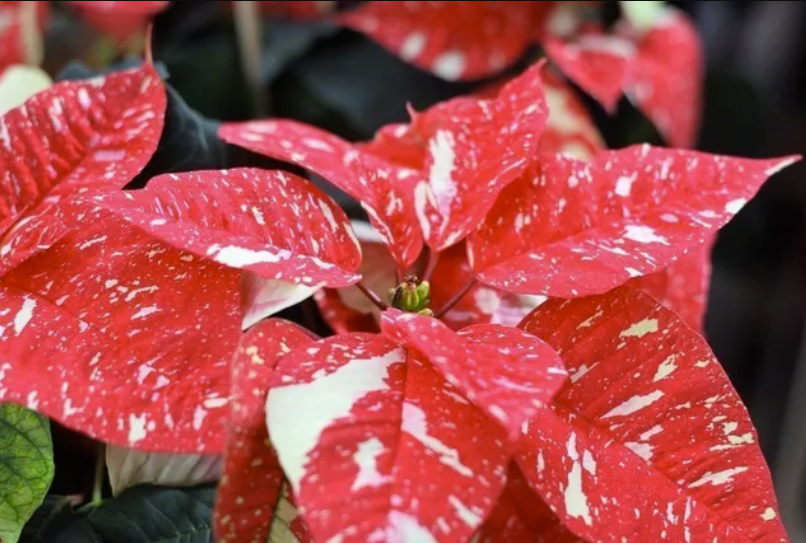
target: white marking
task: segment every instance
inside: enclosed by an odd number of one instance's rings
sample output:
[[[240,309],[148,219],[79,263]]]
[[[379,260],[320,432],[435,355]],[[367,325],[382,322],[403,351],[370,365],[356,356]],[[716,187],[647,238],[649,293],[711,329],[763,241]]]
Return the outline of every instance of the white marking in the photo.
[[[381,486],[392,480],[391,477],[380,474],[377,469],[377,457],[387,451],[381,441],[375,437],[373,437],[358,444],[357,451],[353,454],[353,458],[359,469],[357,476],[351,487],[352,492],[368,486],[374,487]]]
[[[726,204],[725,209],[728,213],[735,214],[739,212],[746,204],[747,200],[743,198],[739,198],[731,201]]]
[[[652,228],[644,225],[626,225],[624,235],[623,233],[624,238],[641,243],[659,243],[665,245],[669,245],[668,240],[662,236],[658,236]]]
[[[407,36],[401,47],[400,54],[404,60],[410,61],[417,57],[421,53],[425,46],[426,42],[425,36],[421,33],[417,32],[413,32]]]
[[[261,210],[254,206],[252,206],[251,211],[256,221],[259,225],[265,225],[265,219],[263,214]]]
[[[657,319],[645,319],[632,325],[627,329],[620,333],[619,337],[635,337],[640,338],[650,333],[658,332],[658,323]]]
[[[158,307],[154,305],[150,305],[152,306],[143,307],[136,313],[130,318],[133,320],[137,320],[143,318],[160,311]]]
[[[145,438],[147,434],[146,429],[146,416],[145,414],[138,416],[131,414],[129,416],[129,429],[128,440],[130,444],[137,442]]]
[[[468,477],[473,477],[473,471],[462,463],[456,450],[449,447],[439,440],[429,435],[428,434],[427,423],[425,413],[418,407],[408,402],[403,402],[403,417],[401,430],[409,434],[420,442],[427,448],[440,456],[440,462],[450,467],[462,475]]]
[[[78,246],[79,250],[83,250],[89,247],[98,243],[102,243],[103,241],[107,240],[107,236],[105,235],[87,241]]]
[[[672,354],[662,362],[659,366],[653,379],[653,383],[663,379],[672,373],[678,368],[674,362],[676,355]]]
[[[592,521],[586,495],[583,490],[582,479],[582,467],[575,446],[576,435],[572,433],[567,444],[567,451],[568,457],[574,462],[568,476],[568,483],[564,491],[564,503],[567,515],[573,518],[582,518],[586,525],[591,525]]]
[[[331,229],[334,233],[338,231],[339,224],[336,220],[331,208],[322,200],[317,201],[321,210]]]
[[[443,79],[450,81],[456,80],[463,74],[466,65],[466,61],[462,53],[454,51],[447,51],[441,55],[436,59],[432,68],[433,73]]]
[[[276,387],[269,392],[266,402],[266,422],[281,463],[292,486],[297,492],[305,473],[305,467],[311,453],[316,449],[321,433],[335,421],[349,416],[356,402],[369,393],[388,389],[386,382],[389,366],[406,360],[403,349],[394,349],[384,355],[368,359],[355,358],[330,373],[317,375],[312,382]],[[287,417],[290,408],[295,413],[295,417]]]
[[[625,197],[630,196],[632,185],[637,179],[638,174],[637,172],[632,174],[632,176],[622,176],[617,180],[615,189],[615,193],[620,196]]]
[[[25,298],[23,302],[22,306],[15,316],[13,326],[14,324],[14,330],[17,335],[21,333],[31,320],[33,316],[33,312],[36,306],[36,300],[34,299]]]
[[[624,445],[637,455],[644,459],[648,461],[652,457],[653,451],[653,447],[650,443],[626,442]]]
[[[762,520],[767,521],[769,521],[775,519],[777,515],[773,508],[769,507],[768,507],[761,515]]]
[[[456,497],[452,495],[448,495],[448,501],[456,512],[458,518],[469,527],[473,529],[477,528],[481,523],[483,519],[479,515],[475,513],[466,506]]]
[[[796,158],[790,158],[780,162],[774,166],[769,168],[764,172],[766,176],[771,176],[777,173],[783,169],[796,162],[800,159]]]
[[[596,463],[592,456],[590,452],[586,450],[583,455],[583,468],[591,474],[595,476],[596,472]]]
[[[603,419],[610,418],[616,416],[625,416],[636,412],[650,405],[665,395],[662,391],[657,390],[646,395],[637,395],[630,398],[601,417]]]
[[[197,406],[194,411],[192,425],[195,430],[200,430],[202,426],[204,420],[207,414],[206,410],[200,406]]]
[[[690,488],[694,488],[708,484],[715,486],[722,485],[731,481],[734,476],[745,472],[750,468],[744,467],[736,467],[719,472],[706,474],[700,479],[689,485]]]
[[[437,203],[437,208],[443,217],[449,217],[451,209],[451,204],[456,197],[458,191],[457,186],[452,177],[456,158],[454,150],[455,141],[451,132],[444,130],[438,130],[433,138],[429,140],[428,147],[432,161],[429,173],[429,184]]]
[[[386,533],[387,543],[439,543],[427,528],[421,525],[416,518],[408,514],[398,511],[393,510],[389,512],[388,518],[389,526]]]
[[[285,249],[278,249],[274,251],[262,250],[255,251],[247,248],[232,246],[221,247],[214,245],[208,251],[208,256],[215,254],[213,260],[226,266],[235,268],[239,268],[260,263],[277,263],[284,260],[288,260],[291,256],[291,252]]]

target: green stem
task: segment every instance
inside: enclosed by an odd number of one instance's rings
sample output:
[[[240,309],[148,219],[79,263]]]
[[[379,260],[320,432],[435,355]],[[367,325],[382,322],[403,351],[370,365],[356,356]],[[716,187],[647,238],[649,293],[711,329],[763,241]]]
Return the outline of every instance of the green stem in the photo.
[[[98,506],[103,500],[103,490],[105,479],[105,445],[101,442],[98,446],[96,461],[93,487],[92,498],[91,502],[93,506]]]

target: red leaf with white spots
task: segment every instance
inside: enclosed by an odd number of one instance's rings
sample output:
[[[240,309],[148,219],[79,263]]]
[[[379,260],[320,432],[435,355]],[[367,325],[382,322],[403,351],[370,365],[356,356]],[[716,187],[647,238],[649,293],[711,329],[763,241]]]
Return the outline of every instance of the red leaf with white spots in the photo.
[[[524,475],[570,530],[588,540],[687,541],[788,541],[778,517],[769,471],[756,442],[756,434],[747,412],[704,339],[649,296],[623,286],[604,295],[569,301],[551,300],[527,317],[521,327],[545,339],[561,353],[572,377],[549,408],[543,409],[529,424],[525,439],[531,449],[517,458]]]
[[[514,63],[531,42],[536,17],[546,11],[548,2],[483,1],[475,2],[429,2],[425,1],[397,2],[370,1],[364,3],[356,9],[339,15],[339,21],[349,27],[363,33],[402,59],[445,80],[461,80],[481,78],[491,75]]]
[[[275,318],[261,323],[243,335],[233,358],[230,397],[230,429],[224,459],[224,476],[218,488],[214,517],[217,541],[234,541],[240,543],[265,542],[268,537],[270,520],[275,511],[283,483],[283,474],[275,453],[270,445],[265,422],[265,400],[271,376],[278,361],[285,353],[297,347],[311,344],[314,340],[307,331],[294,324]]]
[[[0,1],[0,72],[14,64],[22,64],[37,65],[41,63],[43,55],[42,30],[47,22],[49,14],[49,3],[44,1]]]
[[[566,298],[602,293],[636,277],[662,270],[712,236],[752,197],[767,178],[798,159],[794,157],[760,160],[743,159],[681,150],[670,150],[641,145],[614,151],[602,152],[587,163],[563,156],[545,157],[525,175],[502,192],[488,216],[468,241],[469,255],[480,280],[491,286],[518,293],[538,294]]]
[[[22,105],[9,111],[0,118],[0,241],[0,250],[4,257],[20,260],[23,256],[10,254],[12,250],[31,251],[23,257],[46,248],[61,236],[56,219],[42,217],[63,197],[85,192],[101,192],[122,188],[143,169],[156,149],[163,125],[166,105],[166,95],[161,81],[152,67],[145,67],[116,73],[97,80],[58,83],[31,98]],[[15,222],[26,218],[33,220],[27,227],[20,226],[9,233]],[[43,228],[47,225],[48,232],[31,231],[34,225]]]
[[[315,127],[288,120],[269,120],[224,124],[219,128],[219,136],[227,142],[270,157],[299,165],[323,177],[360,202],[368,214],[373,225],[383,238],[401,267],[408,267],[420,254],[422,247],[422,237],[418,227],[412,200],[412,188],[416,181],[416,173],[406,168],[399,168],[370,156],[363,156],[348,142]]]
[[[238,337],[240,318],[237,296],[238,272],[173,249],[112,217],[99,222],[96,217],[86,217],[80,231],[68,234],[51,248],[33,257],[0,279],[0,358],[4,363],[0,398],[28,405],[62,423],[102,441],[145,451],[220,453],[224,446],[227,395],[229,391],[229,361]]]
[[[442,250],[459,242],[476,226],[489,210],[497,194],[525,170],[531,157],[537,152],[538,141],[547,117],[540,72],[545,65],[541,62],[506,84],[494,100],[478,100],[462,98],[439,104],[422,113],[414,113],[411,124],[381,132],[376,140],[362,148],[365,152],[379,154],[400,143],[409,147],[410,160],[414,159],[419,148],[419,164],[409,163],[404,166],[421,168],[423,180],[414,185],[414,209],[427,244],[435,250]],[[393,162],[395,157],[383,156]]]
[[[334,537],[342,541],[467,541],[492,507],[503,486],[509,457],[502,432],[480,410],[462,398],[429,364],[378,335],[352,334],[325,339],[312,347],[293,350],[280,360],[266,404],[268,429],[305,521],[318,542]]]
[[[704,61],[702,47],[696,27],[686,14],[674,8],[666,8],[660,12],[652,28],[645,34],[635,38],[637,53],[626,81],[625,92],[630,99],[657,127],[660,133],[673,147],[692,147],[695,143],[700,121],[701,107],[701,95],[704,73]],[[635,31],[625,29],[625,34],[629,35]]]
[[[562,153],[580,159],[589,159],[605,148],[605,144],[586,108],[570,86],[559,77],[554,70],[543,70],[544,91],[549,113],[547,123],[539,142],[539,149],[542,153],[551,154],[557,154]]]
[[[562,361],[554,350],[536,337],[517,329],[496,325],[478,325],[463,329],[457,334],[435,318],[390,309],[382,313],[381,324],[383,332],[393,341],[421,352],[441,374],[467,398],[476,404],[506,429],[511,439],[515,440],[521,431],[521,425],[535,414],[538,408],[548,402],[564,382],[566,374]]]
[[[33,255],[50,247],[65,235],[70,230],[56,215],[30,215],[15,223],[11,217],[6,223],[12,225],[3,235],[3,225],[0,225],[0,277]]]
[[[635,45],[621,36],[604,34],[598,27],[590,27],[582,31],[579,35],[569,39],[554,37],[547,38],[544,43],[547,55],[560,69],[563,73],[573,80],[583,89],[593,97],[609,112],[613,112],[622,93],[632,67],[636,53]],[[670,77],[667,72],[664,77]]]
[[[244,168],[218,171],[200,171],[159,176],[151,180],[145,190],[95,195],[90,201],[171,245],[227,266],[251,271],[266,279],[305,287],[342,286],[354,283],[361,278],[355,271],[360,265],[361,253],[348,219],[338,205],[311,183],[286,172]],[[277,295],[293,296],[293,292],[271,292]],[[311,288],[304,288],[306,297],[311,294]]]
[[[714,237],[692,252],[680,258],[665,270],[631,280],[626,284],[651,295],[666,307],[674,311],[695,330],[703,332],[711,270],[711,253]]]

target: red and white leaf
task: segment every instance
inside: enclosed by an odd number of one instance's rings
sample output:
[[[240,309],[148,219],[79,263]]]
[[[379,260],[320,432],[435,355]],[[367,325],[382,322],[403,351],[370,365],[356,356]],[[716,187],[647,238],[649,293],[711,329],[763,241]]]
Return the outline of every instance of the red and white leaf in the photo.
[[[543,410],[529,423],[525,441],[530,450],[517,458],[526,478],[570,530],[589,540],[683,541],[788,541],[778,515],[770,474],[756,441],[756,432],[745,408],[704,339],[681,320],[650,297],[625,286],[602,295],[567,301],[550,300],[521,323],[522,328],[540,336],[561,353],[572,377],[550,407]]]
[[[42,30],[46,24],[49,16],[49,2],[43,1],[0,1],[0,73],[9,66],[17,64],[39,65],[42,61],[44,53]]]
[[[21,217],[43,214],[63,197],[85,192],[101,192],[122,188],[142,170],[156,149],[163,125],[166,105],[165,90],[159,77],[150,65],[112,74],[103,78],[87,81],[61,82],[32,97],[21,106],[10,110],[0,119],[0,237]],[[2,246],[8,246],[10,242],[3,239]]]
[[[262,12],[285,17],[292,19],[303,19],[320,18],[330,13],[336,9],[338,2],[329,0],[319,0],[315,1],[307,0],[296,0],[292,1],[282,0],[277,0],[273,1],[260,1],[259,4]]]
[[[536,337],[517,329],[496,325],[478,325],[465,328],[457,334],[435,318],[389,309],[382,314],[381,323],[382,331],[393,341],[421,352],[449,383],[461,391],[462,396],[473,402],[504,427],[513,441],[520,433],[522,424],[534,415],[539,407],[550,401],[565,380],[566,374],[562,361],[554,350]]]
[[[631,280],[627,284],[652,296],[663,305],[677,313],[684,321],[696,331],[703,332],[711,270],[711,252],[715,238],[711,238],[702,245],[692,252],[680,258],[664,270]]]
[[[80,8],[97,12],[117,15],[123,17],[137,15],[153,15],[162,11],[168,7],[171,2],[168,1],[81,1],[74,0],[68,3]]]
[[[70,230],[57,215],[31,215],[15,222],[11,216],[6,222],[0,225],[0,277],[30,257],[50,247],[65,235]],[[3,228],[7,224],[12,226],[3,234]]]
[[[567,83],[562,80],[554,70],[546,69],[543,73],[544,91],[549,113],[547,123],[539,142],[539,149],[541,153],[552,154],[565,154],[581,160],[589,159],[605,148],[605,144],[585,106]]]
[[[127,489],[140,484],[151,484],[176,487],[216,482],[222,475],[222,460],[220,456],[214,455],[179,454],[144,452],[117,446],[111,445],[106,447],[105,456],[108,475],[113,495],[117,496]]]
[[[284,354],[297,347],[311,344],[314,340],[307,332],[295,324],[277,319],[262,322],[242,336],[232,362],[229,432],[224,458],[224,476],[218,487],[214,518],[217,541],[234,541],[238,543],[265,542],[270,529],[271,519],[278,505],[284,478],[276,454],[270,444],[265,422],[265,400],[275,365]]]
[[[645,34],[634,37],[637,49],[633,65],[627,77],[624,89],[627,96],[656,126],[663,137],[674,147],[694,147],[700,122],[702,87],[704,83],[704,57],[703,48],[696,27],[686,14],[672,7],[667,7],[659,12],[653,26]],[[624,33],[628,35],[637,33],[626,26]]]
[[[462,398],[429,364],[382,337],[368,334],[351,334],[324,339],[312,347],[293,350],[281,359],[266,404],[269,432],[300,509],[313,536],[320,542],[334,537],[341,541],[466,541],[480,525],[502,489],[509,457],[502,432],[477,408]]]
[[[345,214],[329,197],[309,182],[286,172],[244,168],[218,171],[200,171],[159,176],[151,180],[144,190],[95,195],[90,201],[173,246],[230,267],[252,271],[264,278],[312,287],[349,285],[361,279],[356,271],[361,261],[360,248]]]
[[[558,66],[560,70],[594,98],[609,112],[614,112],[618,101],[622,94],[636,55],[636,46],[629,40],[617,35],[604,34],[598,27],[588,27],[572,38],[566,38],[554,36],[547,38],[544,43],[547,56]]]
[[[587,163],[563,156],[545,157],[533,166],[528,173],[503,191],[485,220],[468,240],[469,256],[479,279],[486,284],[512,292],[567,298],[605,292],[633,278],[664,269],[681,256],[709,239],[752,197],[767,178],[801,158],[791,157],[761,160],[744,159],[680,150],[670,150],[642,145],[601,153]]]
[[[400,2],[369,1],[352,10],[341,14],[337,20],[343,24],[366,35],[400,58],[445,80],[464,80],[482,78],[498,72],[515,62],[530,44],[537,15],[550,9],[551,2],[480,1],[476,2],[432,2],[422,1]]]
[[[238,272],[173,249],[110,216],[101,221],[88,215],[80,230],[68,234],[51,248],[32,257],[0,279],[0,358],[3,362],[0,399],[21,403],[89,436],[108,443],[153,452],[220,453],[224,446],[227,397],[229,390],[229,362],[239,334],[240,318],[237,289]]]
[[[219,129],[219,136],[227,142],[270,157],[296,164],[320,175],[357,200],[367,212],[371,222],[388,246],[401,267],[407,267],[416,260],[422,250],[422,240],[413,206],[413,187],[416,182],[416,173],[407,168],[399,168],[374,157],[364,155],[356,150],[352,144],[321,129],[291,120],[267,120],[224,124]]]
[[[421,113],[413,113],[412,123],[380,131],[375,140],[361,148],[365,152],[380,155],[391,161],[401,160],[388,153],[391,148],[404,147],[409,155],[405,166],[420,169],[423,180],[413,185],[414,209],[426,242],[433,250],[442,250],[458,243],[473,230],[489,210],[497,194],[524,171],[537,151],[539,138],[548,117],[540,74],[545,63],[539,62],[505,85],[495,99],[483,100],[461,97],[435,106]]]

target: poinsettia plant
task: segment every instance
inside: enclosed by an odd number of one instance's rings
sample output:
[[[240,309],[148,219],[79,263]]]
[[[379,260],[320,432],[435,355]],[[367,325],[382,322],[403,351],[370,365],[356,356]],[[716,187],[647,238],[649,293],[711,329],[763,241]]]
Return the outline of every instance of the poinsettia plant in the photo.
[[[446,79],[474,79],[510,67],[511,74],[425,108],[408,107],[409,121],[380,126],[372,138],[355,142],[301,120],[275,117],[218,123],[191,114],[147,49],[144,62],[99,76],[71,75],[11,106],[0,118],[0,318],[0,445],[10,452],[0,465],[8,480],[0,492],[10,511],[0,515],[2,541],[75,533],[88,540],[172,540],[186,533],[205,541],[439,542],[490,541],[787,541],[767,468],[747,411],[701,333],[713,239],[769,178],[800,157],[750,159],[691,151],[700,115],[701,52],[694,28],[682,13],[663,6],[645,13],[626,6],[621,21],[609,29],[594,23],[597,2],[367,2],[345,12],[305,3],[260,2],[267,15],[320,19],[358,30],[413,65]],[[54,472],[49,420],[101,445],[94,497],[66,498],[47,493]],[[652,121],[671,147],[642,143],[609,150],[568,78],[612,111],[622,92]],[[168,2],[71,2],[110,32],[141,27]],[[534,42],[544,45],[548,60],[526,57],[526,69],[515,70],[516,61]],[[266,156],[284,167],[259,167]],[[339,205],[336,190],[357,206]]]

